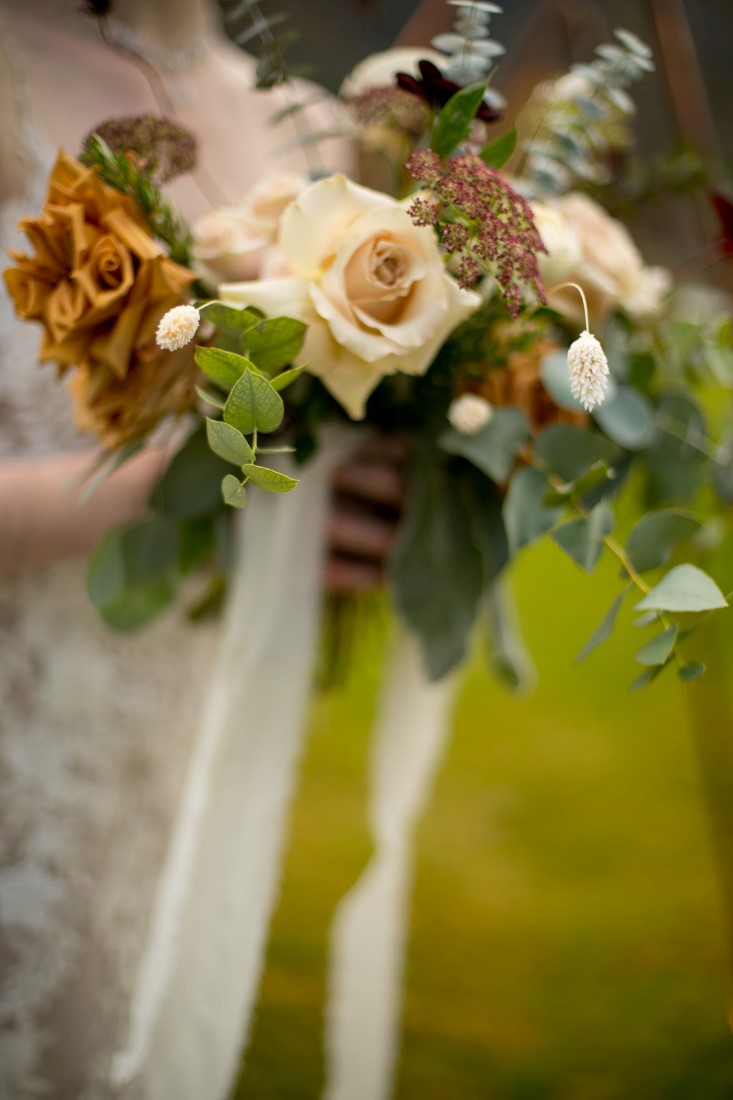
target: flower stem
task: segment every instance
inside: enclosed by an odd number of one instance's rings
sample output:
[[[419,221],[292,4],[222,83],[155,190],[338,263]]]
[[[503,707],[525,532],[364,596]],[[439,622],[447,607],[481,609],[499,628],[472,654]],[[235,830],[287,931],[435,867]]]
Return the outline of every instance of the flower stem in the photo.
[[[581,286],[573,282],[564,282],[551,288],[546,292],[548,297],[552,294],[566,288],[572,288],[577,290],[582,300],[585,322],[585,330],[590,333],[589,314],[586,296]]]

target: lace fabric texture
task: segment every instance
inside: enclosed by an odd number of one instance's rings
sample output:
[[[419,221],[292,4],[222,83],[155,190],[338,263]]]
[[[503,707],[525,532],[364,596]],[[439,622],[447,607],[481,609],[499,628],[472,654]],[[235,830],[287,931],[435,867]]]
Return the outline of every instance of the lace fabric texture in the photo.
[[[111,1057],[124,1038],[127,1005],[154,898],[154,894],[215,651],[215,627],[189,628],[174,611],[142,635],[116,636],[97,621],[85,590],[85,562],[79,558],[0,585],[0,1100],[50,1097],[54,1100],[99,1100],[113,1096],[135,1097],[135,1087],[112,1094],[108,1085]],[[51,366],[38,367],[39,328],[16,320],[4,288],[0,294],[0,457],[23,457],[80,447],[67,397]],[[21,72],[16,75],[27,183],[26,195],[0,209],[0,250],[25,247],[14,226],[21,215],[40,208],[54,152],[28,115]],[[18,55],[3,31],[0,63]]]

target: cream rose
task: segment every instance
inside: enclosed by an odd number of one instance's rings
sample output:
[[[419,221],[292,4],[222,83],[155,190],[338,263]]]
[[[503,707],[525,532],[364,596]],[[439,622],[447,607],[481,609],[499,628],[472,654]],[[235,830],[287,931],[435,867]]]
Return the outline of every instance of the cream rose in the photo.
[[[460,289],[447,272],[432,229],[416,227],[402,205],[390,197],[352,183],[340,174],[311,184],[284,213],[277,244],[290,276],[221,286],[218,295],[225,302],[257,307],[272,316],[285,315],[304,320],[309,326],[299,362],[320,378],[353,419],[364,417],[366,400],[383,376],[400,371],[412,375],[424,374],[449,332],[480,305],[479,295]]]
[[[198,269],[206,280],[215,284],[223,280],[239,280],[253,278],[261,271],[264,256],[271,248],[277,236],[280,220],[285,209],[301,192],[308,183],[306,177],[290,173],[265,175],[246,195],[238,206],[222,208],[211,211],[198,220],[193,227],[193,255]]]
[[[661,268],[648,268],[628,231],[623,224],[609,215],[585,194],[573,193],[561,198],[533,205],[537,225],[549,254],[540,256],[540,269],[543,280],[549,290],[557,282],[572,281],[581,284],[588,299],[592,321],[600,322],[617,306],[634,315],[653,316],[659,312],[671,283],[670,275]],[[577,320],[583,318],[577,294],[571,290],[552,297],[552,304]]]

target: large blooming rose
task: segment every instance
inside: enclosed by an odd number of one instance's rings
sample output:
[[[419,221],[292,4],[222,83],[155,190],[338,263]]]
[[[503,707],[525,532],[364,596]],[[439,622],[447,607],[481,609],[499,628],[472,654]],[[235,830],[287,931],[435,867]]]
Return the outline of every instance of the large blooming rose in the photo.
[[[119,416],[101,412],[107,388],[119,390],[122,395],[141,389],[135,376],[137,370],[151,371],[150,364],[162,357],[155,344],[155,331],[162,314],[183,300],[194,273],[172,261],[148,233],[141,211],[131,199],[105,184],[97,174],[61,151],[51,174],[46,202],[40,216],[24,218],[19,224],[30,240],[33,253],[10,252],[15,264],[3,274],[18,316],[40,322],[43,330],[40,361],[55,361],[61,370],[77,367],[72,388],[78,422],[82,428],[92,423],[103,438],[123,442],[138,435],[134,398],[125,415],[130,434],[119,435]],[[145,428],[171,410],[181,411],[181,393],[171,398],[169,385],[162,386],[159,379],[146,397]],[[153,394],[159,397],[157,416]]]
[[[353,419],[364,417],[366,400],[383,376],[400,371],[412,375],[424,374],[450,331],[480,305],[479,295],[460,289],[447,273],[432,229],[416,227],[404,208],[395,199],[354,184],[340,174],[311,184],[287,209],[281,221],[278,246],[290,273],[285,277],[221,286],[218,295],[228,303],[255,306],[271,316],[286,315],[300,319],[310,325],[299,361],[320,378]]]
[[[247,193],[239,205],[212,210],[200,218],[193,227],[193,254],[197,267],[205,279],[215,285],[223,280],[238,280],[252,278],[261,272],[263,263],[276,238],[283,212],[308,184],[307,178],[293,173],[280,173],[266,175]]]
[[[669,274],[664,269],[647,267],[630,234],[623,224],[609,215],[589,197],[580,193],[572,193],[561,198],[533,204],[535,222],[547,249],[547,255],[540,255],[540,271],[548,291],[555,284],[568,281],[580,284],[586,294],[593,322],[600,322],[615,308],[620,307],[635,316],[651,316],[659,312],[671,282]],[[582,318],[582,308],[577,293],[571,290],[552,295],[551,304],[577,320]]]

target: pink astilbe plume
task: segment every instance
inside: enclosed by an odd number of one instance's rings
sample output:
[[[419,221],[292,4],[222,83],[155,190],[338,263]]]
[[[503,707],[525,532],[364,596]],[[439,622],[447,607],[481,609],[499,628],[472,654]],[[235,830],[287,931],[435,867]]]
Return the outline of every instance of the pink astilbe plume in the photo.
[[[493,275],[512,314],[516,315],[522,303],[522,285],[532,288],[543,303],[545,298],[536,254],[546,251],[534,223],[531,208],[525,199],[510,187],[497,171],[488,167],[474,154],[465,154],[442,161],[432,149],[413,153],[406,163],[407,171],[433,194],[429,197],[417,197],[408,211],[417,225],[437,227],[445,251],[458,256],[457,281],[464,288],[471,288],[481,275],[487,273]]]

